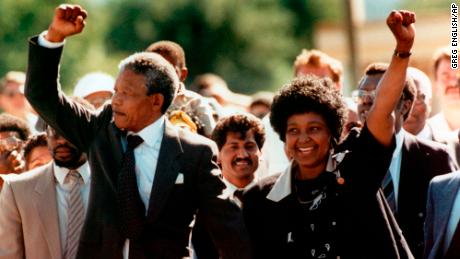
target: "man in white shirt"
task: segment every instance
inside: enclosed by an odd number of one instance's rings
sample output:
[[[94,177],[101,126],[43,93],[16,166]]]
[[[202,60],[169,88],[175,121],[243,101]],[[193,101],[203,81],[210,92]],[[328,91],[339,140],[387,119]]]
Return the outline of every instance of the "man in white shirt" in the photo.
[[[120,63],[112,100],[96,112],[86,109],[66,96],[59,88],[59,63],[65,39],[84,30],[87,12],[78,5],[63,4],[56,8],[53,20],[48,29],[39,36],[30,38],[30,53],[25,94],[29,101],[45,121],[51,125],[79,148],[87,153],[92,172],[91,193],[87,216],[78,247],[78,258],[128,258],[132,259],[153,258],[180,258],[189,256],[188,242],[191,222],[198,209],[206,216],[205,222],[223,258],[251,258],[251,248],[240,210],[223,191],[225,186],[219,177],[220,172],[216,164],[216,146],[208,139],[175,127],[163,116],[174,99],[180,81],[173,66],[159,54],[146,52],[132,54]]]
[[[0,197],[0,254],[0,258],[22,258],[35,259],[49,258],[53,259],[66,258],[75,258],[75,248],[77,244],[88,204],[90,185],[90,169],[85,155],[53,129],[49,126],[47,130],[48,148],[53,158],[52,162],[19,175],[10,175],[6,177]]]
[[[235,201],[241,205],[243,191],[247,190],[256,184],[256,177],[255,173],[259,166],[259,162],[261,158],[261,153],[260,149],[264,142],[265,138],[264,128],[260,120],[254,116],[249,114],[238,114],[222,118],[217,124],[212,134],[212,139],[217,143],[219,150],[219,155],[218,162],[221,169],[224,182],[226,184],[229,195],[234,197]],[[214,258],[219,259],[218,254],[201,220],[200,212],[198,213],[192,235],[192,242],[195,253],[198,259],[205,258],[210,259]]]
[[[448,46],[437,50],[434,55],[434,91],[439,98],[441,111],[428,120],[429,123],[435,131],[439,133],[439,136],[434,136],[438,139],[447,140],[456,139],[458,131],[460,127],[460,88],[458,82],[459,78],[457,74],[457,70],[451,69],[451,50]]]

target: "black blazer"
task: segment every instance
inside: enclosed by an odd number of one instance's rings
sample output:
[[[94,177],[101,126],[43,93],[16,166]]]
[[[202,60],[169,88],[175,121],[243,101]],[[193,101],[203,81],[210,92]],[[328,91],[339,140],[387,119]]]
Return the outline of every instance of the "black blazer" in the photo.
[[[434,176],[451,172],[457,169],[455,163],[449,154],[445,145],[439,143],[418,138],[406,132],[403,140],[401,165],[400,170],[400,177],[398,191],[397,211],[396,218],[410,248],[416,258],[421,258],[423,254],[424,233],[423,230],[425,217],[427,194],[429,183]]]
[[[144,250],[146,258],[181,258],[189,256],[188,245],[191,222],[196,211],[200,208],[205,223],[224,258],[250,258],[250,248],[247,235],[239,208],[227,198],[219,196],[225,187],[219,176],[220,172],[215,162],[217,150],[212,142],[198,135],[174,128],[170,123],[166,122],[165,131],[160,150],[147,213],[147,223],[139,241],[134,244]],[[74,145],[87,153],[92,172],[91,189],[87,214],[81,237],[77,258],[122,258],[122,250],[125,240],[120,231],[120,220],[116,207],[117,181],[122,159],[121,132],[112,121],[112,111],[110,103],[96,114],[89,111],[65,96],[58,86],[59,64],[62,48],[50,49],[39,46],[36,37],[30,40],[29,62],[25,94],[29,101],[42,118]],[[175,184],[180,172],[183,176],[183,183]]]

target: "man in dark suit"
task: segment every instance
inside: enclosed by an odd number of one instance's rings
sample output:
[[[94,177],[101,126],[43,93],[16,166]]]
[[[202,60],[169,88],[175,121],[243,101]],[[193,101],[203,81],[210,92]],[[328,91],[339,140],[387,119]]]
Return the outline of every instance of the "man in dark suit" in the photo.
[[[112,103],[104,106],[96,113],[89,111],[66,97],[58,87],[59,64],[64,38],[80,33],[85,25],[86,11],[77,5],[62,5],[57,8],[52,22],[47,31],[31,39],[26,95],[39,114],[57,131],[82,150],[87,152],[92,171],[91,192],[87,216],[80,240],[77,258],[182,258],[190,255],[187,247],[192,219],[198,209],[202,212],[205,224],[223,258],[250,258],[250,248],[240,209],[223,193],[224,185],[219,176],[220,172],[216,164],[216,147],[211,141],[197,135],[173,127],[163,116],[174,97],[179,81],[173,67],[158,54],[145,52],[132,55],[121,62]]]
[[[460,254],[460,231],[458,225],[460,214],[458,209],[460,205],[460,199],[458,191],[460,187],[460,170],[452,173],[434,177],[430,183],[428,192],[427,207],[427,213],[425,225],[425,243],[424,258],[430,259],[443,258],[448,259],[455,258],[459,258]]]
[[[456,170],[456,165],[448,154],[446,146],[435,142],[417,138],[401,128],[404,121],[408,116],[416,95],[416,89],[413,81],[408,77],[400,102],[394,111],[395,117],[396,146],[389,170],[391,179],[390,183],[393,190],[392,194],[394,198],[388,198],[388,193],[386,193],[388,203],[393,206],[392,209],[402,231],[413,253],[416,258],[421,258],[423,251],[423,227],[425,216],[426,201],[428,186],[429,182],[434,176],[451,172]],[[360,120],[364,122],[368,111],[374,100],[372,97],[378,83],[387,69],[387,65],[382,63],[374,63],[367,67],[366,72],[359,85],[359,90],[361,94],[358,99],[358,112]]]

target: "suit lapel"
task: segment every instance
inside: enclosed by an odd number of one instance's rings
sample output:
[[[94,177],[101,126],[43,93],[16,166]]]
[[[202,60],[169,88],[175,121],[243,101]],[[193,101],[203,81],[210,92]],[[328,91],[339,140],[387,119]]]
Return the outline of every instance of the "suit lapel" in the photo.
[[[122,131],[116,127],[113,121],[109,126],[109,130],[108,130],[106,142],[102,144],[102,150],[111,150],[111,155],[113,156],[110,162],[110,167],[115,170],[106,170],[106,176],[109,182],[111,187],[115,192],[117,191],[118,175],[122,166],[122,162],[124,150],[121,142],[123,137]]]
[[[399,178],[398,195],[398,208],[403,208],[411,205],[404,204],[405,192],[411,192],[411,182],[414,178],[411,175],[412,172],[417,172],[417,169],[413,166],[418,164],[414,162],[415,157],[413,156],[416,152],[411,150],[411,146],[413,150],[418,147],[415,141],[411,136],[406,133],[403,139],[403,143],[401,153],[402,157],[401,158],[401,162]]]
[[[58,217],[56,196],[55,181],[52,164],[51,162],[45,169],[41,177],[39,177],[34,190],[34,205],[38,213],[37,213],[40,226],[43,232],[43,235],[47,244],[51,255],[53,259],[59,259],[62,255],[62,249],[60,241],[59,219]],[[36,217],[33,215],[28,215],[31,217]]]
[[[152,222],[157,218],[163,207],[174,185],[179,172],[180,167],[177,161],[177,156],[183,153],[177,130],[166,120],[165,126],[165,130],[159,153],[157,165],[153,184],[149,201],[148,216],[148,220]]]

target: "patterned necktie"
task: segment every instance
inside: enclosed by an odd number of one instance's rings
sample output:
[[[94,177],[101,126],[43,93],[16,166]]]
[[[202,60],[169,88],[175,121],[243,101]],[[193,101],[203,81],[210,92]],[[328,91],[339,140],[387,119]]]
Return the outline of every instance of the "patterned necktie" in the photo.
[[[145,217],[145,207],[140,196],[137,183],[135,169],[135,164],[134,149],[142,143],[143,139],[136,135],[129,135],[127,138],[128,143],[126,151],[123,158],[122,165],[118,180],[118,187],[117,198],[119,213],[121,220],[121,230],[125,237],[135,241],[140,235],[143,228]]]
[[[454,233],[450,242],[450,244],[443,258],[446,259],[456,259],[460,258],[460,225],[457,225],[456,231]]]
[[[382,182],[382,186],[383,192],[387,201],[387,202],[393,213],[396,213],[396,200],[395,198],[394,187],[390,170],[387,170],[387,172]]]
[[[64,259],[75,259],[76,257],[81,231],[84,220],[84,215],[85,213],[80,191],[81,183],[82,179],[80,174],[74,170],[70,170],[66,177],[71,184],[71,188],[68,199],[68,218],[67,229],[66,244],[64,252]]]

